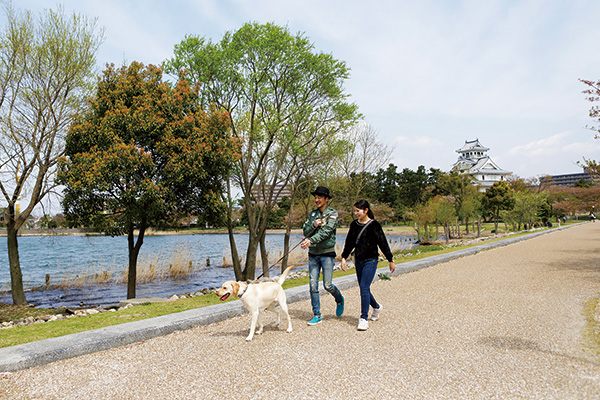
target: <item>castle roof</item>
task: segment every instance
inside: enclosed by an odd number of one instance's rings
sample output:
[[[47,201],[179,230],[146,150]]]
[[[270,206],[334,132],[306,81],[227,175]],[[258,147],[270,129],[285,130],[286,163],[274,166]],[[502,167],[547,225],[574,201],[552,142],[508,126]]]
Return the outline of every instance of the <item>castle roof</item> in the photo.
[[[456,152],[461,153],[474,151],[478,151],[485,152],[489,150],[489,148],[486,148],[481,145],[478,139],[471,141],[465,141],[465,143],[462,148],[456,150]]]

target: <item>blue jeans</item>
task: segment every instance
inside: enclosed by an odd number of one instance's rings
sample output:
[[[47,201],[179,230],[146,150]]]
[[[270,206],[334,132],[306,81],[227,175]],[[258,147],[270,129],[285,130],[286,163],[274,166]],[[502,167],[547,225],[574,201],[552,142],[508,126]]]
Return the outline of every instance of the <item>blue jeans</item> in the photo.
[[[371,285],[377,269],[378,261],[377,259],[367,259],[363,260],[355,259],[355,264],[357,279],[359,284],[361,300],[361,314],[360,318],[368,319],[369,307],[379,308],[379,305],[374,298],[370,290]]]
[[[321,269],[323,272],[323,285],[326,290],[334,296],[336,303],[341,304],[343,301],[343,297],[336,286],[332,284],[333,270],[335,261],[334,257],[327,256],[309,255],[309,259],[310,293],[312,308],[314,315],[319,317],[321,316],[320,307],[320,299],[318,286]]]

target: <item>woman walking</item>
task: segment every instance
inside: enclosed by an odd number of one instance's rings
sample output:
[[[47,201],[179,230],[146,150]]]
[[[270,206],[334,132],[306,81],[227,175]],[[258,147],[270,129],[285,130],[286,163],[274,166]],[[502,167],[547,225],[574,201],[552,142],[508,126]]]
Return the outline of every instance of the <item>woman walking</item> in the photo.
[[[355,264],[357,279],[359,284],[361,300],[361,313],[357,330],[364,331],[368,329],[368,321],[369,307],[373,308],[371,320],[378,320],[383,307],[376,301],[371,292],[370,287],[376,273],[379,253],[378,248],[382,251],[389,264],[391,274],[395,271],[394,259],[381,226],[375,219],[369,204],[366,200],[359,200],[354,205],[354,214],[358,218],[351,223],[342,254],[341,269],[346,271],[346,260],[355,249]]]

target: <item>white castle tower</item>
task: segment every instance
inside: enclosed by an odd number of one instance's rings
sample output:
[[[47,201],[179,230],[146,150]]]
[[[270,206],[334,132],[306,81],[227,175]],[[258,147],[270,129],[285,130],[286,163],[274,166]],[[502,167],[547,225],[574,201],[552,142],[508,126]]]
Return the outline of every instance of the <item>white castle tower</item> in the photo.
[[[496,182],[504,180],[504,177],[511,174],[513,172],[503,170],[497,166],[486,153],[489,149],[482,146],[477,138],[475,141],[465,141],[464,146],[456,151],[459,155],[458,161],[453,165],[452,170],[456,170],[462,173],[467,173],[473,176],[476,182],[480,187],[480,191],[484,192]]]

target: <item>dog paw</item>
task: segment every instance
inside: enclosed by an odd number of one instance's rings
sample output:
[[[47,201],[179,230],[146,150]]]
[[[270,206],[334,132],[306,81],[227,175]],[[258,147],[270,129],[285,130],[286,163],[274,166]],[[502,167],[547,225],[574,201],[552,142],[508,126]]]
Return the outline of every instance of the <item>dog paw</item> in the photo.
[[[287,331],[289,333],[293,332],[292,328],[288,328]]]
[[[252,336],[248,336],[246,339],[246,341],[251,341],[252,340]]]

